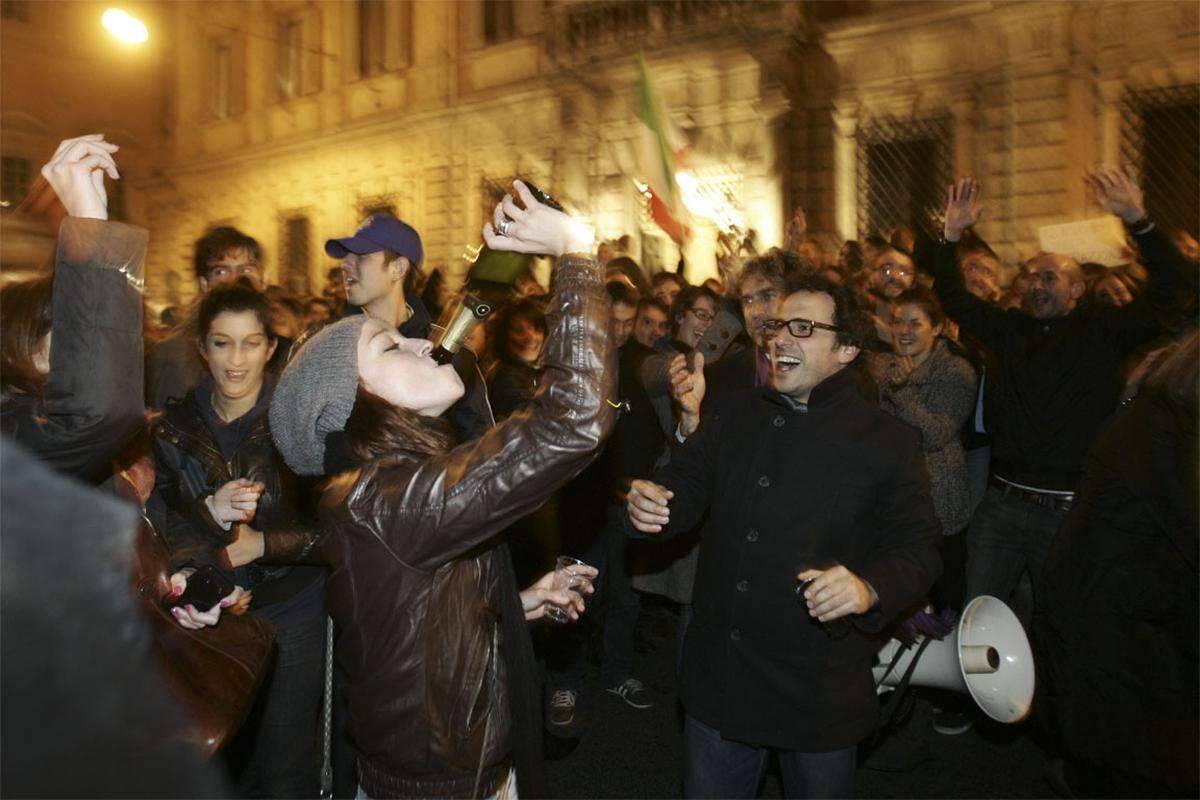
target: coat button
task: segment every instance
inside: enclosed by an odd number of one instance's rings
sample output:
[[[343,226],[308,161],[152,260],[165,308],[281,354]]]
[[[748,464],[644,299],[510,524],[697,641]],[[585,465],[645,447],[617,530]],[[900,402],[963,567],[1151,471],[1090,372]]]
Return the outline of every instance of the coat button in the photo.
[[[742,593],[747,592],[749,587],[748,581],[743,579],[739,581],[736,585],[737,590]]]
[[[759,534],[757,530],[751,529],[747,535],[747,541],[752,542],[756,542],[759,538]]]
[[[781,415],[776,415],[773,420],[773,425],[776,427],[783,427],[785,423],[785,418]]]
[[[741,636],[741,630],[737,627],[733,627],[730,631],[730,639],[734,641],[740,640]]]
[[[765,488],[770,486],[770,480],[768,476],[764,475],[759,477],[758,482],[758,486]]]

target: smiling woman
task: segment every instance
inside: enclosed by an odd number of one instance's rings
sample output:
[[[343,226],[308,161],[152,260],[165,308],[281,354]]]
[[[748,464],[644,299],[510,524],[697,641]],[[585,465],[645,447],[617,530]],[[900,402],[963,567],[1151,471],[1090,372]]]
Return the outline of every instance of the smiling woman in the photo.
[[[197,346],[208,372],[182,400],[170,400],[153,430],[156,508],[164,508],[162,530],[171,550],[172,584],[178,597],[197,568],[210,567],[225,573],[235,591],[210,608],[174,605],[172,611],[181,627],[194,629],[218,623],[221,613],[249,612],[276,624],[278,656],[262,698],[231,747],[233,762],[239,764],[239,793],[249,796],[312,796],[318,789],[313,754],[322,671],[325,615],[322,570],[309,562],[318,534],[310,516],[301,512],[302,488],[272,445],[267,410],[274,382],[265,369],[277,345],[270,327],[268,299],[244,278],[235,283],[218,285],[206,294],[197,312]]]

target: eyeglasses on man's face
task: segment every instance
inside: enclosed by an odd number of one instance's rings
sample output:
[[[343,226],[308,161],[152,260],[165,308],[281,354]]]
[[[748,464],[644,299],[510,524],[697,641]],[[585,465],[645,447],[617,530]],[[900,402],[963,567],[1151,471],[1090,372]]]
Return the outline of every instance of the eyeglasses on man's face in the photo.
[[[886,277],[906,278],[913,274],[912,268],[906,266],[889,263],[885,263],[879,267],[879,271]]]
[[[785,328],[794,338],[809,338],[817,328],[841,333],[843,329],[837,326],[812,320],[800,318],[787,319],[789,320],[769,319],[763,321],[760,326],[760,331],[766,338],[772,338]]]

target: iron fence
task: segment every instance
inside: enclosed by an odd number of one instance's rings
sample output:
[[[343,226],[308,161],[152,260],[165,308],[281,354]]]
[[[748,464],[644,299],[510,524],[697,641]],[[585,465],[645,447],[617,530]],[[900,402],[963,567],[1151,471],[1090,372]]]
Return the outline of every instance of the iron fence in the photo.
[[[1167,230],[1183,229],[1195,236],[1200,235],[1200,106],[1200,85],[1188,85],[1127,92],[1118,103],[1122,118],[1121,159],[1140,174],[1149,214]]]
[[[860,125],[857,135],[858,230],[861,237],[874,233],[885,236],[896,227],[904,225],[932,236],[936,235],[937,220],[945,201],[944,190],[953,178],[952,124],[949,114],[925,119],[899,119],[889,116],[871,118]]]

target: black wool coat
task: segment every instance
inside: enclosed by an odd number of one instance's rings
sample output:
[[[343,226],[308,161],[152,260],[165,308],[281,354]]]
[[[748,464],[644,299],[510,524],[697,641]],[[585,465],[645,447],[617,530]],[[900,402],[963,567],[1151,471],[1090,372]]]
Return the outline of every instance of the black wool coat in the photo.
[[[849,747],[867,736],[877,724],[878,706],[870,667],[882,641],[873,635],[924,595],[940,572],[939,525],[935,515],[918,431],[879,410],[862,392],[859,370],[852,365],[815,387],[806,410],[797,409],[771,389],[749,389],[733,393],[707,418],[654,479],[674,492],[666,535],[693,528],[707,512],[693,599],[695,613],[686,635],[682,672],[682,701],[687,712],[732,740],[791,750],[824,751]],[[808,566],[823,566],[837,561],[874,587],[880,603],[864,615],[853,617],[853,631],[843,639],[832,639],[811,620],[795,593],[797,572]]]

